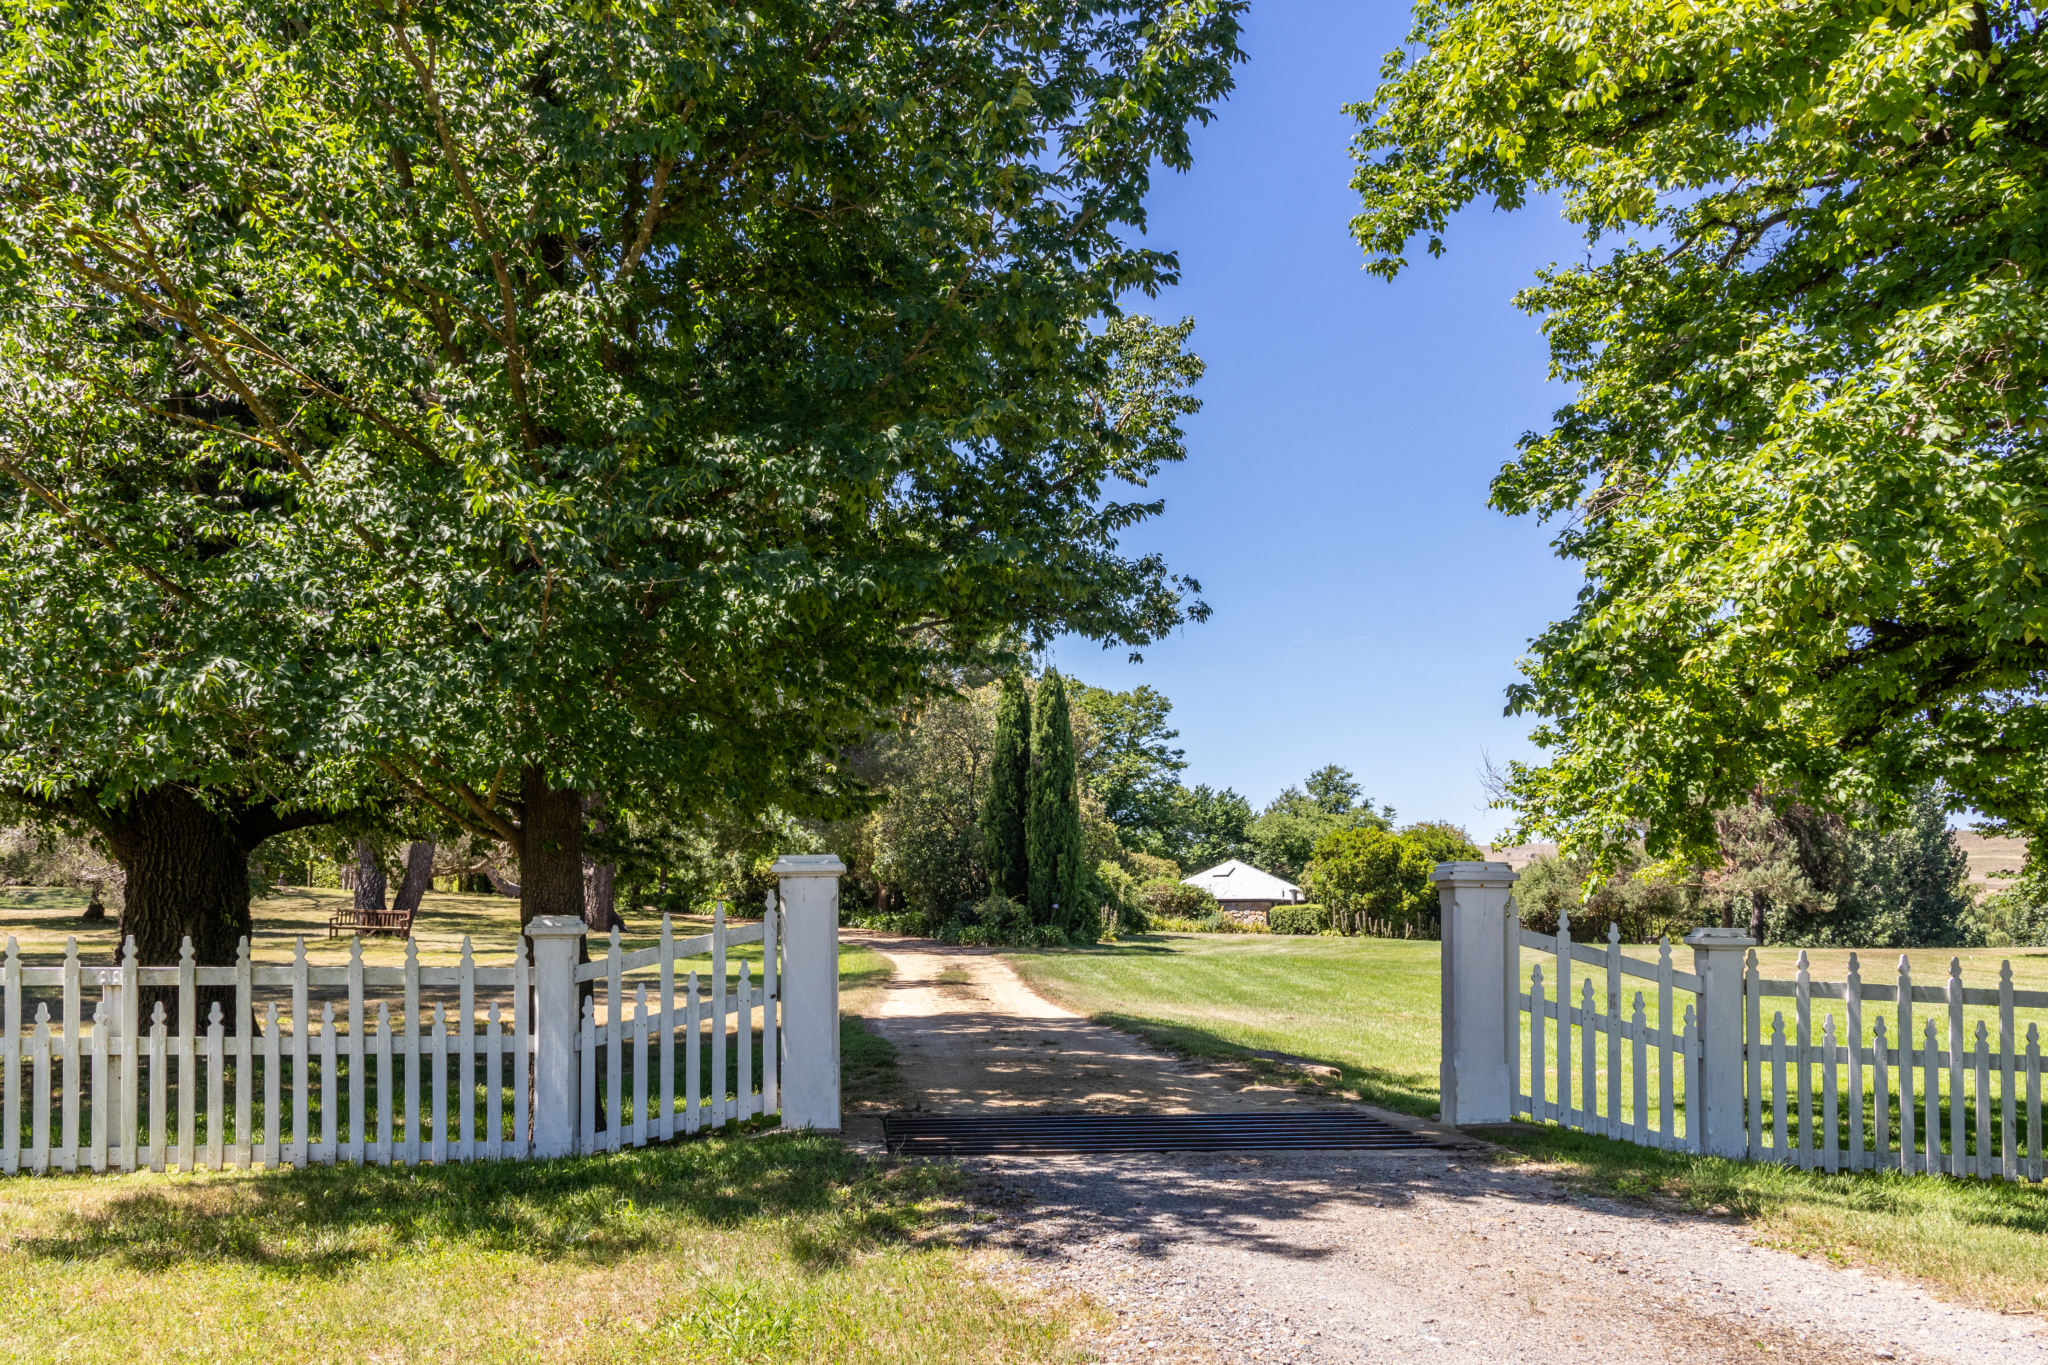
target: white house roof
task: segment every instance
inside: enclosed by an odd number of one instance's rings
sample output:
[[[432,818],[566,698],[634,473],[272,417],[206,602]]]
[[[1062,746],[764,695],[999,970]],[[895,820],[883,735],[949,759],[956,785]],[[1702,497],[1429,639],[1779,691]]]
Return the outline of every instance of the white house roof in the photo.
[[[1298,886],[1262,871],[1239,860],[1232,859],[1210,869],[1184,878],[1182,883],[1207,889],[1221,901],[1249,901],[1258,900],[1282,902],[1301,901],[1301,892]]]

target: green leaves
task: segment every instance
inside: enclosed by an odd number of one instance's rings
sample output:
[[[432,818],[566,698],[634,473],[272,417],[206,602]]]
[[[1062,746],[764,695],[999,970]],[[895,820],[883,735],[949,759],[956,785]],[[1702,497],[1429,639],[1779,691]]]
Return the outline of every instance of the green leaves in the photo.
[[[2047,394],[2041,324],[2048,84],[2032,14],[2004,4],[1644,7],[1601,3],[1428,5],[1417,11],[1416,56],[1360,107],[1358,239],[1381,274],[1397,272],[1418,233],[1439,241],[1453,211],[1484,197],[1512,209],[1533,189],[1558,194],[1595,249],[1581,265],[1552,267],[1518,301],[1544,323],[1556,376],[1577,390],[1548,431],[1532,433],[1493,486],[1496,507],[1560,520],[1558,552],[1585,565],[1588,584],[1573,615],[1536,639],[1509,709],[1537,715],[1553,761],[1509,774],[1523,835],[1556,835],[1615,850],[1640,834],[1653,854],[1711,858],[1714,812],[1761,788],[1844,809],[1865,798],[1891,803],[1936,780],[1959,802],[2034,827],[2048,817],[2042,766],[2042,434]]]
[[[1069,630],[1136,648],[1204,608],[1159,561],[1119,553],[1120,533],[1159,508],[1107,495],[1184,455],[1177,426],[1200,368],[1178,330],[1119,315],[1118,298],[1171,280],[1172,258],[1127,247],[1155,161],[1184,163],[1186,125],[1229,89],[1239,5],[1201,0],[1072,0],[1013,13],[959,0],[891,6],[661,4],[599,11],[542,2],[310,14],[263,0],[204,0],[172,9],[19,5],[0,44],[0,109],[13,149],[0,173],[0,233],[23,257],[0,281],[0,573],[9,597],[1,782],[258,781],[338,804],[403,792],[449,821],[502,836],[514,794],[502,774],[544,760],[557,784],[683,807],[838,809],[861,795],[822,755],[866,732],[934,675]]]

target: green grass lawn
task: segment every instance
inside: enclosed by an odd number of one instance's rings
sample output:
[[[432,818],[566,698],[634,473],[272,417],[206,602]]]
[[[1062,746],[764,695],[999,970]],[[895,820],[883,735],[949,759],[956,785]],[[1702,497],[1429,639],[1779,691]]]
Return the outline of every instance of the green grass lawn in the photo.
[[[1013,953],[1009,959],[1029,984],[1061,1005],[1190,1055],[1261,1065],[1261,1051],[1278,1052],[1338,1069],[1337,1086],[1391,1109],[1427,1117],[1438,1110],[1438,979],[1436,945],[1394,940],[1266,935],[1153,934],[1089,948]]]
[[[180,1175],[14,1177],[0,1182],[0,1358],[45,1361],[572,1361],[1075,1361],[1072,1331],[1100,1315],[1090,1304],[1026,1299],[997,1287],[954,1236],[970,1216],[951,1167],[866,1160],[825,1135],[726,1132],[635,1151],[547,1162]],[[894,1054],[849,1015],[842,1051],[849,1093],[891,1080]],[[847,1003],[857,1008],[888,975],[886,958],[852,946],[842,955]]]
[[[1083,949],[1012,952],[1008,958],[1027,981],[1053,1001],[1186,1054],[1259,1064],[1262,1050],[1335,1067],[1338,1075],[1314,1083],[1400,1111],[1427,1116],[1438,1110],[1438,944],[1407,941],[1240,935],[1158,934]],[[1875,1173],[1829,1176],[1778,1166],[1667,1153],[1545,1126],[1515,1125],[1485,1135],[1585,1189],[1728,1215],[1746,1223],[1759,1242],[1913,1277],[1963,1299],[2000,1308],[2048,1308],[2048,1187]],[[1995,985],[2000,958],[2012,957],[2016,982],[2032,990],[2048,979],[2048,954],[1964,953],[1967,985]],[[1946,971],[1949,952],[1912,954],[1916,982],[1931,985]],[[1791,977],[1796,950],[1771,949],[1761,956],[1766,977]],[[1889,981],[1898,954],[1863,954],[1866,981]],[[1815,979],[1839,980],[1847,953],[1813,954]],[[1605,974],[1595,974],[1596,1002],[1604,1008]],[[1690,969],[1690,950],[1680,951],[1675,965]],[[1524,982],[1537,954],[1524,952]]]

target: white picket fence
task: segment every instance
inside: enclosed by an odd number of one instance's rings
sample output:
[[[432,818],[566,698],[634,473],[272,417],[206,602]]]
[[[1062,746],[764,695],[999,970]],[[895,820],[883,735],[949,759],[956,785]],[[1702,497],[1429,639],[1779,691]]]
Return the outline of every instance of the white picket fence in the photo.
[[[730,928],[721,906],[710,932],[678,940],[666,915],[655,947],[624,952],[615,930],[603,955],[576,966],[573,943],[555,954],[515,952],[504,966],[478,966],[466,937],[457,967],[422,966],[409,939],[403,967],[367,967],[356,938],[343,965],[313,965],[301,938],[290,964],[255,963],[245,938],[233,967],[198,967],[188,938],[178,966],[140,966],[131,939],[119,968],[86,967],[72,939],[60,967],[26,967],[11,936],[0,975],[0,1172],[176,1170],[493,1160],[552,1154],[535,1136],[548,1128],[538,1066],[552,1036],[574,1043],[574,1115],[555,1115],[576,1137],[570,1150],[601,1153],[779,1110],[779,1078],[789,1061],[779,1033],[779,912],[771,908],[760,923]],[[553,961],[567,974],[551,998],[580,1004],[581,1020],[537,1018],[552,995],[534,977]],[[736,989],[727,981],[727,951],[756,942],[764,947],[760,980],[742,962]],[[147,987],[175,990],[175,1029],[159,1001],[145,1027],[138,1005]],[[24,992],[38,988],[58,992],[57,1018],[42,1001],[24,1034]],[[201,1027],[200,991],[233,992],[231,1017],[215,1002]],[[690,961],[709,956],[703,979]],[[314,991],[346,996],[314,1003]],[[455,996],[423,1003],[423,992]]]
[[[1859,954],[1848,953],[1843,981],[1814,981],[1808,953],[1799,953],[1793,980],[1765,979],[1753,943],[1736,930],[1701,929],[1686,937],[1695,970],[1677,968],[1668,938],[1650,962],[1624,953],[1616,925],[1599,944],[1573,942],[1568,915],[1552,935],[1523,929],[1510,896],[1515,874],[1502,864],[1454,863],[1436,869],[1443,907],[1444,1088],[1446,1121],[1470,1125],[1525,1117],[1642,1145],[1787,1164],[1824,1172],[1888,1169],[1913,1174],[2037,1181],[2048,1177],[2042,1145],[2040,1020],[2021,1020],[2019,1011],[2048,1011],[2048,992],[2015,989],[2010,961],[2002,962],[1997,987],[1967,987],[1953,955],[1940,986],[1914,985],[1909,955],[1900,955],[1892,984],[1864,983]],[[1629,997],[1630,979],[1653,984],[1654,1022],[1640,987]],[[1792,1003],[1789,1037],[1784,1009],[1765,1006],[1771,996]],[[1539,955],[1522,984],[1526,952]]]
[[[1622,954],[1618,928],[1610,925],[1607,943],[1597,946],[1572,941],[1569,916],[1561,914],[1555,935],[1536,934],[1512,919],[1511,930],[1520,948],[1543,953],[1551,963],[1555,998],[1548,997],[1542,961],[1533,966],[1529,990],[1519,989],[1519,953],[1510,956],[1519,1015],[1526,1020],[1526,1054],[1517,1046],[1512,1087],[1517,1113],[1618,1139],[1673,1150],[1698,1150],[1698,1128],[1683,1124],[1679,1097],[1697,1090],[1696,1070],[1700,1055],[1694,1006],[1687,1000],[1682,1018],[1674,1015],[1674,992],[1698,993],[1698,977],[1674,966],[1669,938],[1662,940],[1654,966]],[[1581,980],[1579,1004],[1572,1004],[1573,963],[1586,964],[1604,977],[1606,1012],[1597,1009],[1592,978]],[[1636,990],[1629,1015],[1622,1014],[1625,976],[1655,983],[1655,1024],[1648,1019],[1642,990]],[[1575,1094],[1574,1033],[1578,1055]],[[1526,1078],[1518,1063],[1526,1055]]]
[[[1814,981],[1802,950],[1794,981],[1762,979],[1753,949],[1745,965],[1745,1049],[1749,1156],[1823,1171],[1893,1169],[1909,1173],[2036,1181],[2043,1179],[2039,1021],[2027,1021],[2024,1054],[2016,1049],[2017,1010],[2048,1010],[2048,992],[2015,990],[2010,961],[2003,961],[1997,988],[1964,987],[1959,959],[1952,957],[1942,986],[1914,986],[1907,954],[1900,956],[1893,985],[1863,983],[1858,954],[1851,953],[1843,982]],[[1762,1001],[1772,997],[1791,997],[1795,1017],[1788,1046],[1783,1010],[1773,1010],[1766,1039]],[[1832,1010],[1823,1019],[1817,1038],[1812,1024],[1813,1001],[1840,1002],[1844,1022],[1840,1034]],[[1996,1051],[1984,1017],[1971,1030],[1964,1011],[1970,1007],[1996,1009]],[[1891,1006],[1896,1030],[1888,1033],[1884,1013],[1877,1013],[1865,1045],[1864,1005]],[[1941,1007],[1923,1020],[1916,1048],[1914,1003]]]

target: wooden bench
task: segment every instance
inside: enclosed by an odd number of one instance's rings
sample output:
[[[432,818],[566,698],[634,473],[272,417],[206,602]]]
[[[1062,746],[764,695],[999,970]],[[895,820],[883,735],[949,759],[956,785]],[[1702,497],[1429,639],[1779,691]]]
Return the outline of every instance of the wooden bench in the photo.
[[[359,936],[369,934],[387,934],[409,938],[415,912],[391,909],[380,911],[359,909],[352,906],[343,909],[330,916],[328,923],[330,939],[347,934]]]

